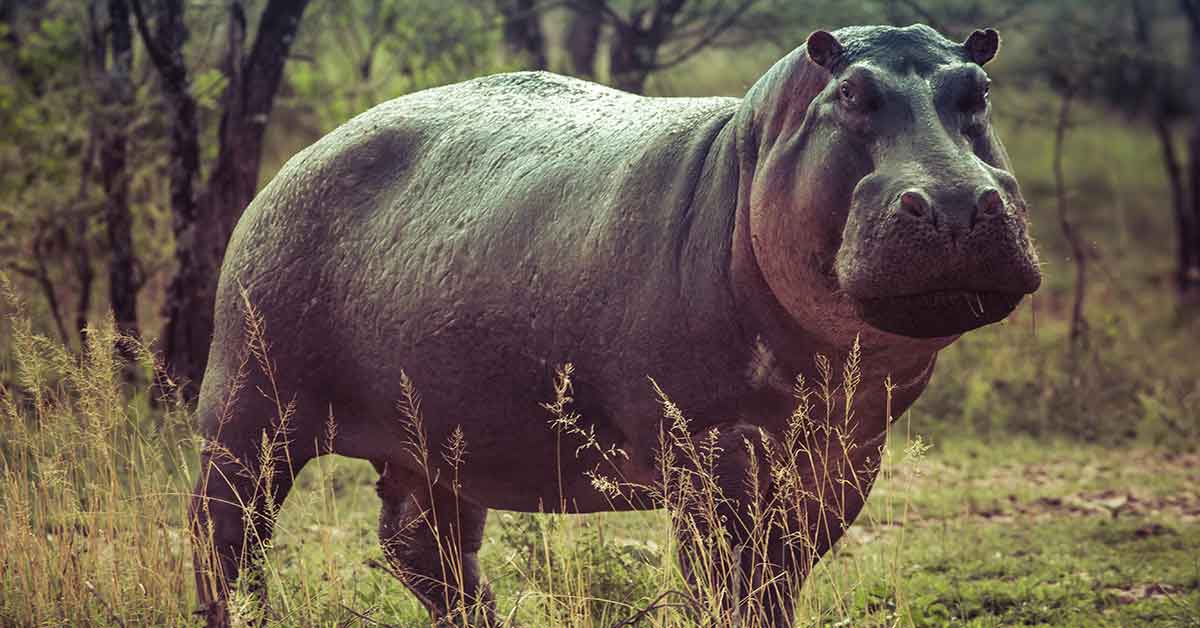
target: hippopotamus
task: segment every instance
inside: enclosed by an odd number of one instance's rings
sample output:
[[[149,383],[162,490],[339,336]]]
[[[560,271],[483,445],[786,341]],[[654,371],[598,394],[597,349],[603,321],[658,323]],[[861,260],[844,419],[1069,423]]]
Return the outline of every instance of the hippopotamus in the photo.
[[[855,348],[861,379],[845,434],[813,429],[811,465],[802,478],[814,495],[853,479],[863,486],[831,508],[824,502],[803,510],[810,537],[806,560],[775,564],[799,581],[857,517],[878,468],[889,420],[904,413],[928,384],[937,354],[965,332],[1005,319],[1041,282],[1024,199],[991,119],[987,64],[1000,46],[996,30],[979,30],[958,43],[921,24],[904,28],[869,26],[815,32],[767,71],[742,98],[653,98],[545,72],[504,73],[405,95],[364,112],[294,156],[249,204],[231,237],[220,275],[213,342],[195,413],[206,440],[191,516],[196,533],[198,591],[212,623],[221,623],[229,587],[255,560],[244,548],[270,538],[273,514],[306,462],[329,453],[371,461],[379,473],[380,537],[387,559],[435,618],[451,613],[451,600],[467,600],[486,624],[494,606],[477,561],[488,510],[576,513],[660,507],[654,500],[614,500],[594,479],[601,466],[630,486],[651,486],[658,478],[664,420],[662,390],[694,434],[713,439],[722,486],[734,511],[771,490],[769,473],[755,489],[739,475],[771,460],[751,451],[762,438],[780,438],[795,406],[794,378],[819,379],[814,355],[843,359]],[[602,446],[584,447],[549,424],[555,396],[568,396],[576,430]],[[760,601],[766,625],[791,626],[793,590]],[[843,438],[847,459],[832,465],[823,439]],[[422,462],[405,408],[431,451]],[[570,391],[556,389],[570,363]],[[747,532],[727,520],[733,543]],[[453,440],[458,457],[442,450]]]

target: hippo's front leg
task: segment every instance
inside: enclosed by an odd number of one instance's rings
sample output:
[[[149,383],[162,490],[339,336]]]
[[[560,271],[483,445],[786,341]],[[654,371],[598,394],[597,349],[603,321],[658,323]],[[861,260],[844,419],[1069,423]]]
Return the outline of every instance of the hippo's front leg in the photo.
[[[718,425],[695,435],[687,442],[675,442],[673,468],[667,470],[665,497],[674,515],[681,568],[701,610],[720,626],[733,620],[736,626],[790,627],[793,621],[795,595],[814,564],[832,547],[860,512],[877,473],[884,433],[856,445],[852,436],[840,437],[836,430],[785,439],[743,422]]]
[[[789,538],[803,579],[820,558],[833,547],[861,512],[879,470],[883,447],[886,442],[886,430],[866,429],[833,425],[820,428],[817,432],[799,436],[795,442],[786,444],[780,460],[775,462],[785,470],[777,498],[791,515],[787,520],[790,525]]]
[[[678,540],[681,571],[689,584],[704,625],[791,626],[794,594],[800,583],[798,567],[782,533],[786,529],[771,522],[779,513],[771,513],[772,485],[769,458],[778,445],[774,436],[744,422],[716,425],[687,439],[676,438],[672,444],[672,457],[664,467],[664,495],[670,508]]]

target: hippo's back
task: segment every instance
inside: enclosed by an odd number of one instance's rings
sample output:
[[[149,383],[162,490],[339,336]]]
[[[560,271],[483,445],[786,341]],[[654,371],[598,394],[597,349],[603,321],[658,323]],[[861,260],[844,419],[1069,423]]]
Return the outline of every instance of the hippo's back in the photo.
[[[292,158],[248,207],[230,241],[218,288],[215,335],[201,398],[222,395],[237,368],[245,338],[240,294],[243,287],[265,320],[279,374],[290,393],[324,408],[337,403],[337,397],[376,398],[389,409],[396,400],[399,368],[428,370],[425,379],[448,378],[462,386],[485,383],[471,373],[515,366],[508,348],[519,347],[549,369],[561,357],[587,360],[591,343],[619,342],[638,299],[659,299],[663,281],[645,281],[648,272],[669,273],[662,253],[686,226],[686,209],[710,144],[737,108],[738,99],[645,98],[546,72],[497,75],[399,97],[361,114]],[[475,366],[455,366],[469,355],[478,361]],[[536,399],[509,401],[536,409]]]

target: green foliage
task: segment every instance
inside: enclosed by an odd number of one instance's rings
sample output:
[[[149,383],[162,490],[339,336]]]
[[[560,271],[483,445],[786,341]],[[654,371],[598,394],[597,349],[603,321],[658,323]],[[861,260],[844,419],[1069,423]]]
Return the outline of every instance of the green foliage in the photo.
[[[1200,434],[1196,408],[1200,393],[1195,365],[1185,356],[1196,331],[1194,323],[1180,329],[1169,314],[1158,312],[1147,303],[1119,303],[1103,300],[1104,319],[1090,330],[1090,346],[1073,358],[1065,344],[1066,329],[1062,322],[1041,312],[1035,328],[1030,309],[1040,302],[1037,298],[1008,326],[974,332],[940,355],[933,385],[911,410],[922,428],[939,436],[973,434],[987,439],[1018,432],[1040,436],[1052,434],[1112,444],[1134,439],[1152,446],[1191,448]]]
[[[287,105],[307,112],[322,130],[328,130],[379,102],[404,94],[477,76],[511,69],[499,54],[500,36],[497,19],[483,3],[432,3],[419,0],[381,0],[333,3],[307,17],[299,47],[313,51],[310,59],[298,59],[288,65],[288,80],[295,93]]]
[[[493,575],[501,582],[521,582],[520,593],[545,596],[539,610],[547,617],[559,616],[568,622],[572,612],[583,613],[608,623],[627,613],[628,601],[652,599],[656,592],[655,569],[673,560],[655,540],[649,540],[626,527],[619,516],[604,515],[568,520],[560,516],[502,512],[494,515],[491,527],[499,532],[493,537],[503,561],[502,568]],[[570,594],[579,597],[577,602],[554,601],[556,590],[559,595]]]
[[[70,157],[79,152],[86,134],[76,112],[92,99],[87,92],[88,80],[81,65],[83,32],[78,22],[54,17],[35,21],[30,30],[19,35],[20,46],[14,50],[10,39],[0,37],[0,56],[14,60],[7,69],[11,80],[0,81],[0,158],[0,207],[4,212],[0,220],[19,220],[17,207],[43,195],[59,200],[76,187],[78,180],[78,164]]]

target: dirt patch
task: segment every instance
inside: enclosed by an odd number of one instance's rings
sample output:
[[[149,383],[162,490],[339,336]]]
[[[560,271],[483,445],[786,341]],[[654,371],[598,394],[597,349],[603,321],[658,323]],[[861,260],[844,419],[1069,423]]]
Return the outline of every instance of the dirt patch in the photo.
[[[1035,515],[1042,513],[1088,515],[1106,515],[1116,519],[1124,516],[1147,517],[1166,517],[1188,523],[1200,521],[1200,494],[1189,492],[1165,496],[1144,496],[1132,491],[1109,490],[1095,492],[1080,492],[1058,497],[1041,497],[1026,504],[1017,504],[1016,509],[1020,514]]]
[[[1180,592],[1180,588],[1172,585],[1153,583],[1136,585],[1129,587],[1114,587],[1105,589],[1105,592],[1112,596],[1117,605],[1128,605],[1144,600],[1153,599],[1168,598]]]
[[[986,505],[969,504],[965,512],[966,517],[976,517],[996,522],[1012,521],[1019,518],[1038,520],[1068,516],[1098,516],[1116,519],[1129,518],[1164,518],[1186,524],[1200,523],[1200,494],[1193,492],[1164,496],[1141,496],[1134,492],[1110,489],[1104,491],[1078,492],[1057,496],[1042,496],[1029,501],[1021,501],[1014,495],[1009,495],[1006,502],[992,502]],[[937,518],[924,518],[914,523],[933,523]],[[1144,536],[1153,536],[1157,532],[1151,529]]]
[[[1014,461],[983,468],[952,464],[932,456],[917,465],[898,464],[890,468],[886,480],[894,494],[919,494],[923,491],[950,488],[963,496],[962,509],[928,516],[919,502],[910,507],[902,524],[926,525],[951,519],[978,518],[998,522],[1068,516],[1092,516],[1117,518],[1159,518],[1171,523],[1200,524],[1200,480],[1200,452],[1166,454],[1148,449],[1103,450],[1083,459],[1060,457],[1023,464]],[[976,489],[993,497],[976,500]],[[995,499],[997,489],[1010,494]]]

